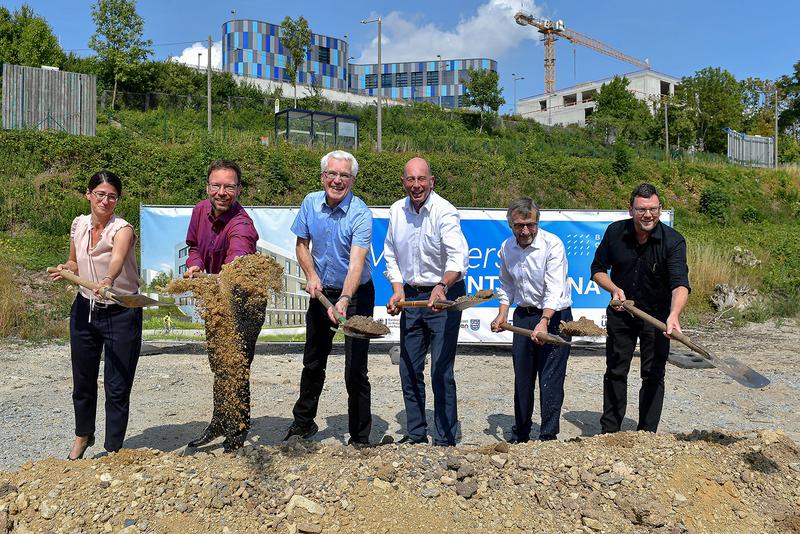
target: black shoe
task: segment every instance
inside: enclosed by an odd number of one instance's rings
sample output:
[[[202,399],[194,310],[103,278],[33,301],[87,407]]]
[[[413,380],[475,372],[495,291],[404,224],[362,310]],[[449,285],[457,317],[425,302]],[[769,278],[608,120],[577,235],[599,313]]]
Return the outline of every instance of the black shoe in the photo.
[[[367,447],[371,446],[369,440],[354,440],[352,437],[348,439],[347,445],[351,445],[356,448],[361,448]]]
[[[286,441],[293,436],[298,436],[303,439],[307,439],[311,437],[317,433],[319,429],[317,424],[312,421],[309,425],[305,426],[301,426],[294,422],[291,425],[288,430],[286,435],[283,439],[283,441]]]
[[[232,435],[227,435],[223,443],[223,451],[227,453],[235,451],[243,447],[248,434],[247,429]]]
[[[87,449],[95,444],[95,435],[90,435],[85,445],[78,456],[73,459],[68,453],[67,460],[76,460],[83,459],[85,453]]]
[[[423,436],[422,438],[413,438],[407,434],[396,443],[403,444],[420,444],[424,443],[428,444],[429,440],[427,436]]]
[[[215,439],[223,435],[222,431],[216,428],[209,424],[204,430],[202,434],[197,438],[193,440],[188,443],[188,447],[192,448],[196,448],[205,445],[209,443]]]

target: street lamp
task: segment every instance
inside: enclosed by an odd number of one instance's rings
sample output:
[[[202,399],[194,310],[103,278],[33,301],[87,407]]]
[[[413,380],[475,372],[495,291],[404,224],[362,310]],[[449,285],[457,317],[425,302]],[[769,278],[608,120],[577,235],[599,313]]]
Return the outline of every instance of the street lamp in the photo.
[[[514,115],[516,116],[518,111],[517,106],[517,97],[516,82],[519,80],[523,80],[526,78],[522,76],[518,76],[514,73],[512,73],[513,82],[514,98]]]
[[[377,151],[382,151],[382,74],[381,51],[381,30],[382,20],[380,16],[379,18],[359,21],[363,24],[377,23],[378,46],[377,53],[377,86],[378,90],[377,103]]]
[[[201,67],[201,57],[202,53],[198,53],[198,61],[197,66],[198,64],[198,71]]]
[[[441,68],[441,55],[437,53],[437,78],[439,98],[439,106],[442,110],[442,91]]]

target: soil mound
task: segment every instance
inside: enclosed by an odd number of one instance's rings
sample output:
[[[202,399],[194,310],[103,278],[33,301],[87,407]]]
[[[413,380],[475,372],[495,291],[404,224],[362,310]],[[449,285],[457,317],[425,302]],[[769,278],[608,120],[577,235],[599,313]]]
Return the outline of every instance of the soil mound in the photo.
[[[360,448],[291,441],[278,447],[249,444],[234,456],[200,453],[187,457],[145,449],[121,451],[98,460],[67,461],[51,459],[25,465],[17,472],[0,474],[0,532],[268,532],[543,532],[720,532],[796,532],[800,521],[800,450],[781,432],[765,431],[741,433],[696,431],[679,435],[630,432],[560,442],[502,443],[474,448],[448,448],[391,444]]]

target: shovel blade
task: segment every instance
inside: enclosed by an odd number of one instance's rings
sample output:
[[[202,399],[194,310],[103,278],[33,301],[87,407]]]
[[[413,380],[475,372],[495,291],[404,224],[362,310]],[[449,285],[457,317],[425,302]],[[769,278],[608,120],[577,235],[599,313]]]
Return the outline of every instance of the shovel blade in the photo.
[[[727,358],[724,360],[717,359],[714,363],[719,369],[739,383],[747,387],[758,389],[765,387],[770,384],[770,380],[745,364],[733,358]]]
[[[151,306],[159,306],[163,304],[160,302],[144,295],[139,294],[131,295],[120,295],[114,294],[113,299],[125,307],[132,308],[139,308]]]

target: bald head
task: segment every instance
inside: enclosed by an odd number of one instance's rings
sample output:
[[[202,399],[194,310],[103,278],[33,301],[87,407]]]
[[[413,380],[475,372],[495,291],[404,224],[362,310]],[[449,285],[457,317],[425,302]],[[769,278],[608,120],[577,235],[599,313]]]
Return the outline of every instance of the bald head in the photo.
[[[431,173],[429,164],[424,158],[416,157],[408,161],[405,166],[402,180],[403,186],[407,193],[414,208],[418,213],[422,206],[427,200],[432,190],[435,183],[435,178]]]

